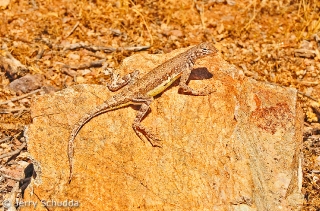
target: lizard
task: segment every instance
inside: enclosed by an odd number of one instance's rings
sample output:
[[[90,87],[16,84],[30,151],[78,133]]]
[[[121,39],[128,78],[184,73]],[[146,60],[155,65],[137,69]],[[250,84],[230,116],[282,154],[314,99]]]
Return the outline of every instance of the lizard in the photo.
[[[123,88],[119,93],[113,96],[96,107],[90,112],[83,116],[74,126],[69,138],[68,144],[69,174],[69,182],[70,184],[73,174],[74,140],[82,127],[93,118],[103,113],[120,108],[136,104],[141,106],[132,124],[133,129],[139,138],[143,141],[143,136],[148,140],[153,147],[161,147],[160,140],[141,124],[142,119],[145,117],[155,96],[161,93],[171,85],[175,81],[180,78],[179,86],[183,93],[198,96],[202,96],[209,95],[213,90],[195,90],[187,85],[187,80],[188,80],[196,60],[206,56],[216,54],[218,51],[211,42],[205,42],[197,45],[159,65],[140,78],[138,78],[139,71],[135,71],[125,76],[120,80],[118,76],[112,76],[113,82],[106,85],[110,91],[116,91]]]

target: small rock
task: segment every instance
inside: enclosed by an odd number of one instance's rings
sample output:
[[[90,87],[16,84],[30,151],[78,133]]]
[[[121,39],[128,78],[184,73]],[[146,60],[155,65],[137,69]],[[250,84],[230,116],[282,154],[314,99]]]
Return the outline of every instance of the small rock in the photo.
[[[47,85],[43,87],[44,94],[45,93],[53,93],[59,90],[59,89],[55,87],[50,85]]]
[[[303,40],[300,45],[300,49],[304,49],[311,50],[313,49],[313,47],[312,43],[306,40]]]
[[[294,54],[296,57],[309,58],[314,58],[316,55],[316,51],[312,50],[304,49],[297,49]]]
[[[81,71],[81,75],[83,76],[88,74],[92,72],[90,69],[84,69],[82,70]]]
[[[306,40],[303,40],[300,45],[300,48],[296,50],[295,51],[294,55],[297,57],[308,58],[312,58],[316,57],[316,51],[314,50],[313,43]]]
[[[112,34],[112,35],[116,36],[120,36],[122,34],[120,30],[118,29],[116,29],[110,28],[110,30]]]
[[[170,34],[177,37],[182,37],[183,35],[182,31],[178,30],[172,30],[171,29]]]
[[[9,84],[9,88],[14,91],[17,92],[27,93],[31,91],[35,90],[41,87],[43,84],[44,77],[43,76],[39,74],[33,75],[27,74],[27,75],[15,80]]]
[[[25,168],[31,163],[29,163],[25,161],[21,160],[22,161],[18,161],[19,166],[23,167],[21,168]],[[20,153],[19,156],[21,156]],[[27,158],[27,157],[26,156],[26,158]]]
[[[67,57],[70,59],[75,60],[80,60],[80,55],[72,53],[70,53],[70,55],[69,53]]]
[[[47,60],[43,62],[47,67],[51,66],[51,61],[49,60]]]
[[[226,0],[227,4],[232,6],[236,4],[235,0]]]
[[[76,79],[77,83],[81,84],[86,82],[86,79],[84,77],[80,76],[76,77]]]
[[[310,110],[306,112],[307,121],[310,122],[318,122],[318,118],[317,118],[316,114],[315,114],[311,111]]]
[[[21,62],[11,56],[11,58],[9,55],[9,58],[1,56],[0,57],[0,68],[1,72],[5,72],[6,77],[11,81],[27,74],[29,71],[27,67],[21,64]]]
[[[305,93],[306,95],[311,96],[312,96],[312,93],[314,89],[313,87],[308,87],[307,89],[306,87]]]
[[[27,98],[23,98],[25,99],[21,99],[19,102],[22,104],[30,104],[30,100]]]
[[[222,34],[222,32],[223,32],[225,28],[223,23],[222,23],[218,26],[217,30],[218,34]]]
[[[297,72],[296,70],[296,75],[299,76],[304,76],[306,74],[306,70],[298,70]]]
[[[10,0],[0,0],[0,9],[4,9],[7,8],[10,2]]]
[[[306,67],[307,72],[310,72],[311,74],[315,72],[315,66],[313,65],[309,66]],[[315,76],[316,76],[316,75],[315,74]]]

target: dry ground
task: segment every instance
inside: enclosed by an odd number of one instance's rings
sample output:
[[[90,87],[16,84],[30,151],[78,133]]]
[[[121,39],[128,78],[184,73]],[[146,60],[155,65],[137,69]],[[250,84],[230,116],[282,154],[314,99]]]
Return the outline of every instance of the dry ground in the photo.
[[[320,210],[320,128],[318,123],[320,116],[319,103],[320,95],[319,76],[320,68],[320,2],[316,0],[227,0],[181,0],[147,1],[137,0],[86,1],[66,0],[45,1],[41,0],[11,0],[9,6],[0,8],[0,56],[12,55],[22,67],[16,68],[9,68],[5,60],[0,60],[0,172],[0,202],[6,193],[10,192],[28,161],[24,153],[26,149],[22,136],[23,126],[31,123],[30,112],[30,96],[23,95],[41,87],[45,90],[33,94],[56,91],[72,85],[82,83],[96,83],[103,84],[109,79],[99,65],[103,64],[116,69],[123,59],[134,53],[136,49],[117,48],[121,47],[151,46],[145,49],[150,53],[165,53],[177,48],[189,46],[204,41],[213,41],[226,60],[244,70],[245,74],[258,80],[271,82],[284,86],[296,87],[299,91],[299,98],[305,113],[304,158],[304,170],[303,191],[305,195],[304,210]],[[26,87],[11,82],[28,74],[31,75]],[[15,150],[19,151],[23,149],[19,155],[5,154]],[[13,99],[18,96],[24,96],[20,99]]]

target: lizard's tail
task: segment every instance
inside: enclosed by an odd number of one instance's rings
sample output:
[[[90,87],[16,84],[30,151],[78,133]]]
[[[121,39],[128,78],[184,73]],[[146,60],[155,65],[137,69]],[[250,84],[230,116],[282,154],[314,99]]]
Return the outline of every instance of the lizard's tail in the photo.
[[[68,146],[68,151],[69,167],[70,171],[69,178],[69,184],[70,184],[73,174],[73,164],[74,144],[74,140],[82,127],[93,118],[103,113],[123,107],[124,107],[131,104],[131,101],[127,99],[117,99],[118,95],[115,95],[115,96],[109,99],[109,100],[98,106],[93,110],[89,113],[84,116],[81,120],[77,122],[72,131],[69,137]]]

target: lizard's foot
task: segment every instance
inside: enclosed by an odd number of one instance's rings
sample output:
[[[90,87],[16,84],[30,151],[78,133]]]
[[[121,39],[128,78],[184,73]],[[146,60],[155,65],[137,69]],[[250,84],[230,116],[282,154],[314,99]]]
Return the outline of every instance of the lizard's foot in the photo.
[[[212,93],[217,91],[218,90],[214,87],[210,86],[205,86],[205,87],[202,91],[206,94],[204,95],[208,95]]]
[[[132,125],[134,130],[138,136],[141,140],[144,140],[145,137],[153,147],[162,147],[162,141],[155,136],[150,131],[140,124],[135,124],[135,123]]]
[[[162,148],[162,140],[161,140],[157,138],[152,134],[145,134],[145,135],[150,143],[153,147],[157,147]]]

